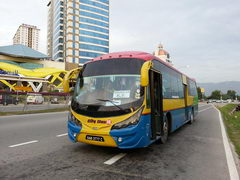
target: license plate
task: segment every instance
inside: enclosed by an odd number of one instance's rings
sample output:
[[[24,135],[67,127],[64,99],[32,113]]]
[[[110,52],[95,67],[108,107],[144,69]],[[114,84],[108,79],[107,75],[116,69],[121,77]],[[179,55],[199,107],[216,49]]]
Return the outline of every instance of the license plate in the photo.
[[[88,140],[97,141],[104,142],[104,138],[103,137],[95,136],[86,135],[86,139]]]

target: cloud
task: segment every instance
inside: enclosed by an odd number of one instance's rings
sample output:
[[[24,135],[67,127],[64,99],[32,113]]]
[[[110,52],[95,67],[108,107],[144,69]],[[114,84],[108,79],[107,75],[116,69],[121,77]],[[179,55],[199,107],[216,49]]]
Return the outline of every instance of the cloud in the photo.
[[[185,68],[179,69],[194,77],[201,82],[206,82],[228,80],[239,80],[238,76],[239,62],[240,56],[239,52],[240,46],[240,22],[238,19],[240,16],[239,6],[240,2],[236,1],[210,0],[212,1],[202,0],[189,1],[191,0],[176,1],[151,0],[145,3],[145,1],[133,0],[129,1],[125,0],[111,2],[111,27],[112,37],[118,36],[122,43],[111,42],[111,48],[117,51],[130,49],[143,50],[141,51],[153,52],[157,46],[159,42],[163,43],[166,50],[168,50],[176,67],[183,67],[190,64],[190,68]]]
[[[12,0],[5,3],[1,3],[0,6],[1,25],[0,30],[0,46],[9,45],[13,44],[12,39],[13,37],[16,32],[18,27],[23,23],[37,26],[40,30],[40,40],[39,38],[40,47],[39,51],[46,53],[46,40],[47,28],[46,30],[47,24],[47,0],[21,0],[23,1],[16,0]]]
[[[179,68],[190,76],[194,77],[200,82],[205,82],[239,80],[239,64],[240,56],[239,52],[240,46],[240,20],[239,22],[240,13],[239,9],[240,5],[240,1],[232,0],[227,1],[221,0],[181,0],[183,1],[175,0],[168,1],[160,0],[120,0],[122,1],[112,0],[110,3],[110,52],[118,51],[135,50],[145,51],[151,53],[155,50],[161,41],[165,48],[169,52],[176,67],[183,67],[190,64],[190,68]],[[17,0],[12,0],[7,3],[0,3],[0,15],[2,17],[0,32],[0,45],[8,44],[12,42],[12,38],[18,27],[21,23],[26,23],[38,26],[41,30],[40,33],[40,51],[46,53],[47,17],[47,0],[25,0],[21,1]]]

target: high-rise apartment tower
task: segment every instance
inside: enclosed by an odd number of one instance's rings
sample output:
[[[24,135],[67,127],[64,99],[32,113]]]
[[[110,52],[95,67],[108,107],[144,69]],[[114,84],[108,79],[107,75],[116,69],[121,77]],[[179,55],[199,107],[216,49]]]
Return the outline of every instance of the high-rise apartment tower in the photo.
[[[48,4],[49,11],[48,14],[48,54],[53,60],[73,63],[77,63],[81,64],[94,58],[95,57],[105,54],[109,52],[109,0],[50,0]]]
[[[13,38],[13,44],[21,44],[29,47],[35,50],[38,50],[39,37],[39,33],[40,29],[39,29],[35,26],[25,24],[21,24],[23,25],[20,25],[15,34]]]

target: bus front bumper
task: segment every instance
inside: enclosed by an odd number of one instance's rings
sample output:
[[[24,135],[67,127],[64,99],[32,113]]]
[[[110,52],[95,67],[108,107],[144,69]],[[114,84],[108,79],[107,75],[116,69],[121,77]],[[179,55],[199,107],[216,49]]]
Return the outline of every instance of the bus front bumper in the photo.
[[[116,142],[118,146],[118,148],[123,149],[140,148],[148,146],[151,142],[150,141],[150,124],[147,117],[142,116],[140,122],[136,125],[130,126],[126,128],[121,129],[111,130],[110,134],[114,139]]]
[[[76,125],[76,124],[70,121],[68,121],[68,133],[69,139],[73,142],[77,142],[77,137],[81,130],[81,127]]]
[[[81,142],[89,144],[104,146],[117,147],[121,149],[125,149],[140,148],[148,146],[151,142],[150,141],[150,125],[149,118],[142,116],[141,119],[137,125],[130,126],[126,128],[119,129],[115,129],[110,131],[109,134],[100,134],[96,133],[92,134],[89,134],[86,132],[81,131],[81,127],[77,126],[75,123],[68,121],[68,135],[71,141],[74,142]],[[104,138],[104,142],[99,142],[85,139],[87,135],[94,136],[99,136],[103,138]]]

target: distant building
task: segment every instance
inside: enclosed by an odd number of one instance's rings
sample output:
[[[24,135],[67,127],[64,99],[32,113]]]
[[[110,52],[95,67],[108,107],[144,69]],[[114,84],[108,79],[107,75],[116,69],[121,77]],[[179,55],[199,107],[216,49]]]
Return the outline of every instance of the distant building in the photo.
[[[47,45],[48,52],[48,56],[52,57],[56,61],[81,64],[101,55],[109,53],[109,0],[50,0],[48,4],[48,47]]]
[[[35,26],[25,24],[21,24],[23,25],[20,25],[15,34],[13,38],[13,43],[14,45],[19,44],[21,44],[29,47],[35,50],[38,50],[39,42],[39,33],[40,29],[39,29]]]
[[[16,65],[21,67],[25,69],[32,69],[50,67],[54,67],[60,69],[65,70],[65,63],[60,62],[50,61],[48,56],[38,51],[34,50],[33,49],[23,45],[12,45],[8,46],[0,46],[0,63],[7,63]]]
[[[163,49],[163,45],[161,43],[158,47],[158,48],[153,54],[161,59],[166,62],[170,64],[171,65],[173,65],[172,61],[170,61],[170,55],[167,51]]]

